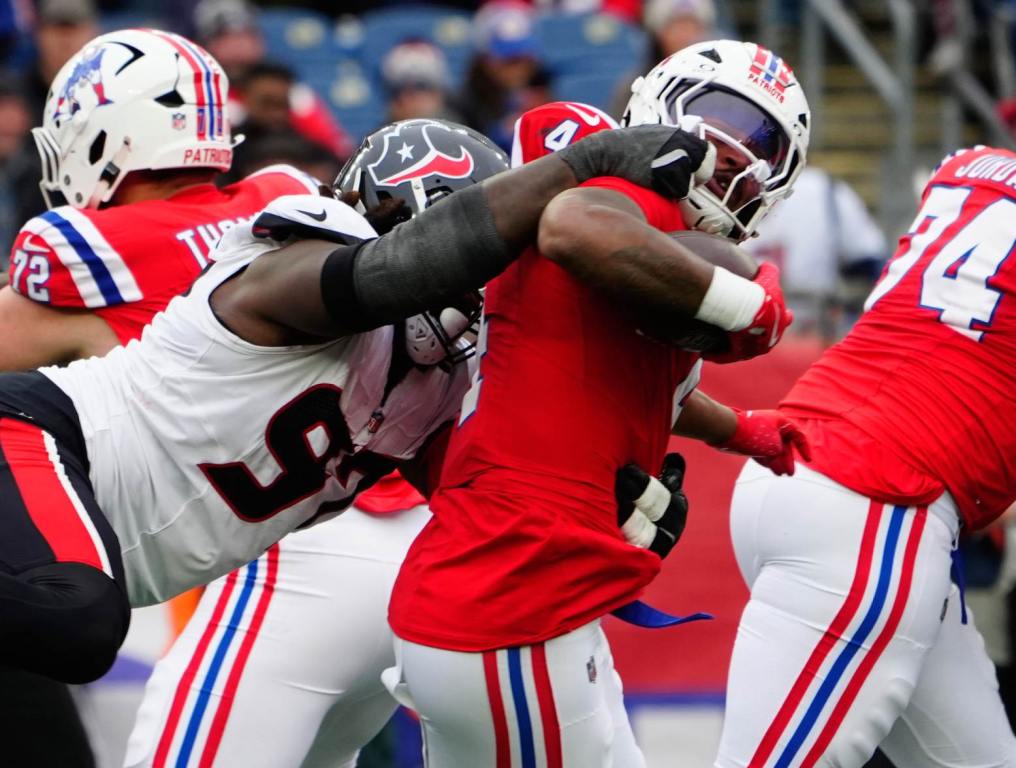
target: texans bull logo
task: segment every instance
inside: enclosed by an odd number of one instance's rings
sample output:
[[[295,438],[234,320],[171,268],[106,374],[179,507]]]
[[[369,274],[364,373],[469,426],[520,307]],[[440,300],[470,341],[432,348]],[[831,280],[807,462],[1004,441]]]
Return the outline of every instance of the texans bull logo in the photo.
[[[384,136],[384,147],[379,160],[367,167],[376,185],[384,186],[394,186],[432,176],[447,178],[467,178],[473,173],[475,165],[472,155],[462,146],[458,146],[456,156],[438,149],[435,143],[435,138],[430,135],[431,130],[453,130],[442,126],[426,126],[422,132],[426,146],[421,147],[417,144],[410,144],[403,139],[401,147],[393,152],[399,155],[403,163],[412,162],[410,166],[396,171],[382,178],[378,177],[377,170],[390,156],[391,147],[401,138],[399,129]],[[420,157],[414,162],[414,156]]]

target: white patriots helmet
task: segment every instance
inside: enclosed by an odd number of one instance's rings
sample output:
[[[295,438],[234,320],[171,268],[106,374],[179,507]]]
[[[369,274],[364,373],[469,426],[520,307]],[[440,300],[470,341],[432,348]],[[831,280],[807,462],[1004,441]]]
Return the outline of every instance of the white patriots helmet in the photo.
[[[112,32],[95,38],[65,64],[52,83],[44,110],[42,127],[33,128],[33,136],[42,159],[43,173],[40,185],[49,208],[60,203],[60,197],[75,208],[94,208],[108,201],[130,171],[208,167],[224,171],[230,168],[234,144],[225,107],[230,83],[218,62],[199,46],[177,34],[151,29],[131,29]]]
[[[670,56],[630,86],[632,94],[621,121],[622,125],[658,124],[673,125],[695,130],[718,149],[716,170],[710,182],[696,186],[680,204],[688,227],[740,241],[756,234],[755,228],[774,203],[790,195],[794,183],[805,165],[810,129],[810,112],[804,92],[789,66],[778,56],[758,44],[730,40],[699,42]]]

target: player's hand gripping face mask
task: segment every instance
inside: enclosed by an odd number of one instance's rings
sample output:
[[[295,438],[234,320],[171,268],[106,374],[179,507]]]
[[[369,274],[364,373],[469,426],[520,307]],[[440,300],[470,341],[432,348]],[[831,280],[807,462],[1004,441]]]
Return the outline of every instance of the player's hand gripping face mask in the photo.
[[[469,128],[443,120],[419,119],[398,122],[385,127],[368,136],[340,173],[334,186],[341,193],[358,192],[360,209],[368,212],[400,199],[406,204],[406,217],[416,214],[456,191],[480,182],[508,168],[508,157],[485,137]],[[462,297],[451,306],[441,307],[410,317],[405,322],[406,349],[412,361],[419,365],[452,365],[474,354],[482,303],[480,292],[474,292]]]
[[[741,241],[755,234],[755,228],[775,202],[788,196],[805,163],[809,134],[810,115],[806,98],[792,72],[778,56],[755,44],[732,41],[711,41],[693,45],[669,57],[632,85],[632,95],[622,120],[623,125],[653,124],[676,125],[699,134],[716,148],[716,168],[709,182],[696,186],[681,204],[687,224],[695,229]]]

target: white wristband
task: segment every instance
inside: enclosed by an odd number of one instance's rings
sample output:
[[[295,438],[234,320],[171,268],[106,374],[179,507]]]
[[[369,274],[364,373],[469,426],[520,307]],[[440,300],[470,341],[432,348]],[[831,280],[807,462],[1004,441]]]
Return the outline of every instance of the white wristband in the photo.
[[[716,266],[708,289],[694,318],[727,331],[738,331],[747,327],[755,317],[765,301],[765,291],[761,286],[754,282],[741,277],[721,267]]]
[[[639,548],[648,549],[652,544],[655,538],[657,527],[644,513],[636,508],[621,528],[622,533],[628,543]]]
[[[663,484],[659,479],[650,476],[646,489],[640,497],[633,502],[636,509],[646,515],[649,520],[655,523],[665,514],[672,500],[671,492]]]

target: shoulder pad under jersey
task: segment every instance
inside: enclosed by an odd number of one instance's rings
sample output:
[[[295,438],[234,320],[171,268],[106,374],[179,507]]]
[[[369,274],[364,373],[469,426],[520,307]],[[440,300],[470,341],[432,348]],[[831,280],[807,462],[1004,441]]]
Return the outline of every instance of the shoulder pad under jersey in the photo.
[[[559,150],[584,137],[602,130],[618,127],[616,121],[604,112],[593,106],[572,102],[552,102],[527,111],[516,121],[511,156],[511,167],[516,167]]]
[[[254,220],[251,229],[253,237],[273,240],[280,243],[292,238],[299,239],[319,239],[346,245],[378,237],[377,233],[362,215],[346,204],[332,198],[310,195],[287,195],[272,201]]]
[[[279,187],[277,194],[297,194],[295,187],[310,194],[316,194],[320,186],[319,182],[308,174],[288,164],[274,164],[261,169],[245,177],[242,181],[253,181],[257,183],[273,184]]]

